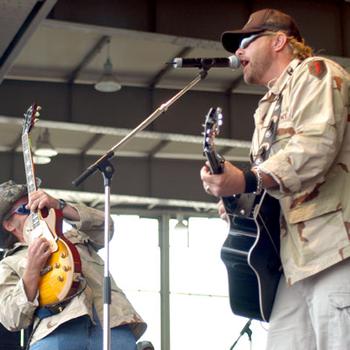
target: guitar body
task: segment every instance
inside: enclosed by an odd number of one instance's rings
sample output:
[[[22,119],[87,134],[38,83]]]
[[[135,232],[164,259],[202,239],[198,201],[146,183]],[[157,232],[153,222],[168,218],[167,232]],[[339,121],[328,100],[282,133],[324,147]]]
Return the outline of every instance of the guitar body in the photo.
[[[81,262],[79,253],[74,245],[64,237],[61,230],[62,224],[62,215],[59,210],[51,209],[48,212],[46,217],[43,216],[43,220],[45,221],[51,232],[55,232],[58,238],[56,242],[57,244],[57,250],[52,253],[42,274],[39,284],[39,302],[40,306],[43,306],[60,302],[77,291],[79,287],[81,272]]]
[[[221,257],[226,267],[228,273],[230,305],[233,312],[238,315],[264,321],[268,321],[271,313],[275,295],[281,274],[281,265],[279,255],[279,205],[278,201],[264,192],[261,196],[257,196],[248,194],[237,197],[224,198],[224,204],[230,220],[229,231],[228,235],[221,250]]]
[[[54,209],[49,209],[44,208],[36,212],[31,212],[26,222],[24,229],[24,236],[25,240],[28,244],[36,238],[41,237],[45,238],[50,244],[51,254],[45,266],[42,270],[38,288],[39,290],[39,306],[48,306],[62,302],[66,298],[77,292],[80,284],[81,270],[81,262],[79,253],[76,247],[68,240],[64,236],[62,232],[62,224],[63,220],[62,211]],[[24,115],[24,119],[22,137],[22,142],[24,163],[27,182],[28,195],[37,190],[33,159],[32,158],[29,134],[39,115],[40,107],[33,103],[28,109]]]
[[[279,236],[280,232],[279,217],[280,209],[279,202],[264,191],[261,195],[245,194],[222,198],[224,206],[229,218],[229,232],[221,251],[221,257],[226,267],[228,274],[230,305],[233,312],[237,315],[264,321],[268,321],[270,317],[274,300],[282,270],[279,255]],[[219,133],[219,128],[222,123],[221,107],[210,109],[206,117],[204,133],[204,145],[203,150],[213,174],[221,174],[223,170],[224,160],[215,150],[213,138]]]

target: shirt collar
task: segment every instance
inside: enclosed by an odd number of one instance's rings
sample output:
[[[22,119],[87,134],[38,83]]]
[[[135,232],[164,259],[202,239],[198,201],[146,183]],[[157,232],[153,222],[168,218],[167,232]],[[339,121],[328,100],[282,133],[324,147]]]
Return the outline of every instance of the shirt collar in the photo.
[[[9,256],[13,254],[17,251],[23,248],[28,246],[27,243],[21,242],[16,242],[11,248],[7,249],[5,255],[4,253],[4,257],[5,257]]]
[[[281,74],[278,78],[272,80],[267,84],[268,90],[269,88],[269,93],[276,95],[279,95],[289,80],[293,73],[295,69],[299,64],[301,62],[299,59],[295,58],[289,64]]]

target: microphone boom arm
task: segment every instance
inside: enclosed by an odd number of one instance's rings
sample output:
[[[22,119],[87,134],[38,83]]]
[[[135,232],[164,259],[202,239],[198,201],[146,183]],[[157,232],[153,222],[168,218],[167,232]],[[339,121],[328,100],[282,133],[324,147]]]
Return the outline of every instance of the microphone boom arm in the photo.
[[[174,103],[183,95],[202,80],[207,76],[209,68],[203,68],[193,80],[176,94],[166,102],[161,105],[142,122],[120,141],[109,150],[101,157],[97,161],[91,165],[78,177],[71,182],[75,186],[79,186],[83,182],[98,169],[100,169],[102,164],[114,157],[114,151],[119,148],[129,140],[136,134],[144,129],[155,120],[162,114],[166,112],[170,106]]]

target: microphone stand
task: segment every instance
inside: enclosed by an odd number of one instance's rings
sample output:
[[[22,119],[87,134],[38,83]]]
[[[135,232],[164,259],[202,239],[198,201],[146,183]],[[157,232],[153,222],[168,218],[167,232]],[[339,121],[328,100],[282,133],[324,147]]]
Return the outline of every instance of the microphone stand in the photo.
[[[162,114],[166,112],[170,106],[174,103],[183,95],[199,82],[205,78],[210,67],[203,66],[197,77],[170,99],[159,107],[118,143],[109,150],[94,163],[87,168],[79,177],[72,181],[73,186],[78,186],[97,170],[99,170],[103,175],[105,192],[105,215],[104,234],[105,252],[104,275],[104,280],[103,293],[104,297],[103,318],[103,350],[110,350],[110,340],[111,336],[110,323],[111,286],[109,268],[109,235],[110,213],[110,196],[111,182],[114,172],[114,168],[110,161],[114,156],[114,151],[129,140],[136,134],[144,129]]]
[[[252,319],[249,319],[242,329],[239,336],[234,343],[230,348],[230,350],[232,350],[236,345],[241,337],[246,333],[249,339],[250,343],[250,350],[252,347],[252,340],[251,338],[252,334],[252,330],[250,329],[250,325],[252,321]]]

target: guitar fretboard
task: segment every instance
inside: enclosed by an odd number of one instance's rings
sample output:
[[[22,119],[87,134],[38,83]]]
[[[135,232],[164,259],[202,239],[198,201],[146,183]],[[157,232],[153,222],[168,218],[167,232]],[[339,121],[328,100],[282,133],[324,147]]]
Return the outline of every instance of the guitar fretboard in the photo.
[[[31,150],[30,140],[27,132],[22,135],[22,141],[23,153],[24,163],[26,178],[27,187],[28,191],[28,195],[33,192],[37,190],[36,180],[35,175],[33,162]],[[32,212],[31,215],[33,226],[34,229],[40,225],[39,218],[37,213]]]

